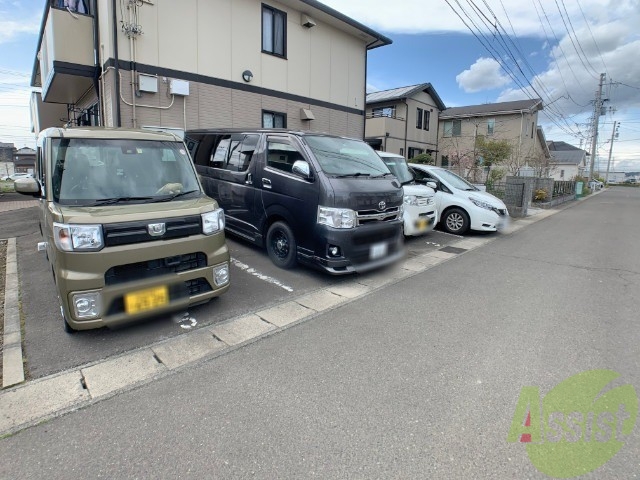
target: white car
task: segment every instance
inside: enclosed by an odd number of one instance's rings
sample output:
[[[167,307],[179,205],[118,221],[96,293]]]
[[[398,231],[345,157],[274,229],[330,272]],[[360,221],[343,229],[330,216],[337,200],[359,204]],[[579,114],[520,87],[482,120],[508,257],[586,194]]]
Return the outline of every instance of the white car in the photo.
[[[480,190],[459,176],[443,168],[420,164],[410,164],[417,180],[422,183],[431,182],[436,182],[436,204],[439,215],[438,222],[449,233],[461,235],[469,230],[484,231],[496,231],[506,226],[509,216],[507,208],[503,201],[488,193]]]
[[[399,155],[387,152],[377,152],[392,173],[403,186],[404,200],[403,226],[404,236],[415,236],[424,234],[430,231],[435,227],[437,220],[437,213],[435,197],[435,191],[428,186],[417,184],[415,182],[414,176],[408,166],[405,158]]]
[[[33,177],[33,175],[29,173],[14,173],[14,174],[2,177],[1,180],[6,181],[14,181],[20,178],[29,178]]]

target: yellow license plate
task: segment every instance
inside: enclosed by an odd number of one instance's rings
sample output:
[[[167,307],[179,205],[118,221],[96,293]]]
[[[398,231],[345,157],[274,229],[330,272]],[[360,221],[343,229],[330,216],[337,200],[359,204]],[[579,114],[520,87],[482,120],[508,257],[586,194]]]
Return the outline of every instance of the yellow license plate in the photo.
[[[423,230],[427,228],[429,223],[427,219],[419,219],[417,222],[417,228],[421,230]]]
[[[168,304],[169,300],[168,289],[166,286],[162,286],[126,294],[124,298],[126,313],[131,314],[152,310],[162,306]]]

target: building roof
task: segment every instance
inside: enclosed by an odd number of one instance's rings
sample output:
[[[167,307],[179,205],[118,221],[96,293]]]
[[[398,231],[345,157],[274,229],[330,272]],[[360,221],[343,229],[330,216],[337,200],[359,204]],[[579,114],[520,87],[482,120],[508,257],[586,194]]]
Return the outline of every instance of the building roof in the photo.
[[[22,147],[15,152],[16,155],[35,155],[36,153],[36,151],[35,150],[28,147]]]
[[[563,141],[548,141],[547,144],[550,151],[563,151],[578,150],[582,151],[582,150],[578,148]]]
[[[575,150],[565,150],[551,151],[552,162],[558,164],[569,164],[578,165],[584,161],[586,157],[586,152],[583,150],[577,149]]]
[[[402,87],[376,92],[368,93],[366,97],[366,103],[371,104],[406,99],[420,92],[426,92],[431,96],[439,110],[445,110],[446,107],[433,87],[430,83],[423,83],[421,84]]]
[[[517,113],[529,110],[541,110],[543,106],[541,98],[526,100],[486,104],[449,108],[443,111],[440,116],[441,119],[446,118],[481,116]]]
[[[0,148],[8,148],[15,149],[14,144],[10,143],[4,143],[0,142]]]

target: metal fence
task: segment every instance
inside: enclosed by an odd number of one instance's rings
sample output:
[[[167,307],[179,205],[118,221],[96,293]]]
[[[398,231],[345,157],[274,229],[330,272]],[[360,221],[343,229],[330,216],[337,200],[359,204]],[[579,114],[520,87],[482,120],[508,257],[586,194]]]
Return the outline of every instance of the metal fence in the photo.
[[[567,195],[573,195],[575,192],[575,188],[576,182],[572,181],[556,181],[554,182],[552,198],[560,197]]]

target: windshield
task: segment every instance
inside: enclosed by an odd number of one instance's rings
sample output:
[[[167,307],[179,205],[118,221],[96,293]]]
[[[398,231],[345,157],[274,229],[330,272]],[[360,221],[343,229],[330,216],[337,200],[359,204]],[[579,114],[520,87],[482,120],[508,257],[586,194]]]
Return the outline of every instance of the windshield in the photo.
[[[444,181],[454,188],[461,190],[468,191],[477,191],[478,189],[470,183],[461,177],[447,170],[438,168],[435,173]]]
[[[52,187],[54,201],[61,204],[84,206],[123,202],[145,202],[166,201],[179,196],[183,198],[201,193],[197,178],[190,159],[182,143],[174,142],[114,139],[72,139],[52,139],[52,162],[53,166]]]
[[[305,136],[304,138],[318,160],[320,167],[327,175],[339,176],[382,176],[390,174],[389,170],[384,163],[371,147],[362,141],[334,137],[318,136]]]
[[[381,156],[382,159],[391,172],[402,184],[406,184],[412,182],[414,179],[412,174],[409,169],[405,159],[402,157],[393,157]]]

